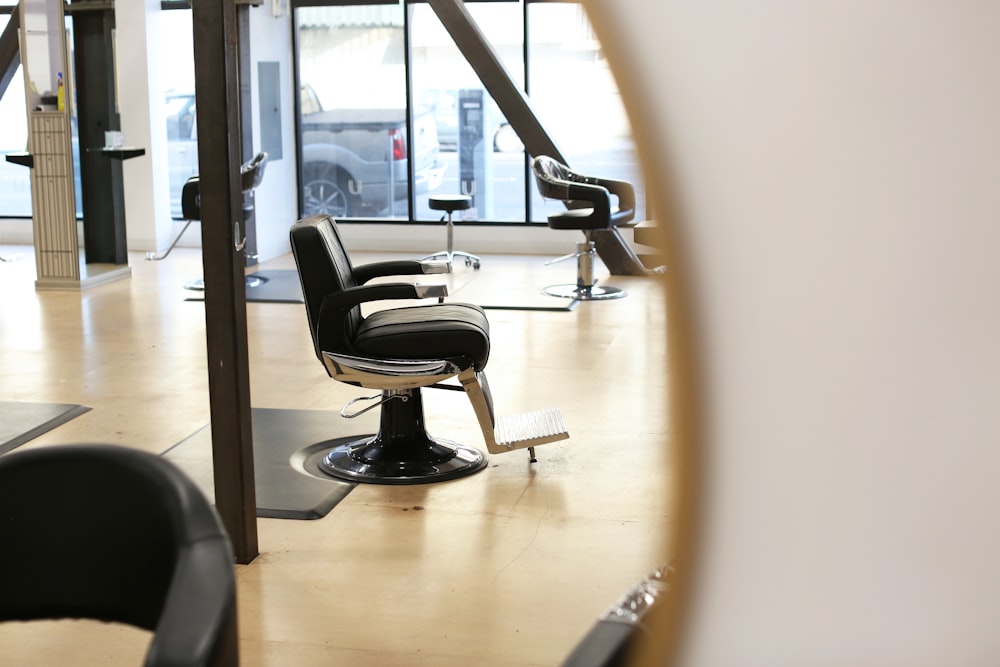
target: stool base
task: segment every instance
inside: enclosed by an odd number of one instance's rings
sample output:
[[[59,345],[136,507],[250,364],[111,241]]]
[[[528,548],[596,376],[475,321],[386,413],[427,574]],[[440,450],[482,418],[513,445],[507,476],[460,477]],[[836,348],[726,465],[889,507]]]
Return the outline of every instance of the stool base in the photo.
[[[595,285],[587,287],[583,287],[573,284],[565,284],[561,285],[555,285],[547,287],[542,290],[545,294],[556,297],[580,300],[605,300],[621,298],[627,296],[627,291],[614,287],[609,286],[605,287]]]

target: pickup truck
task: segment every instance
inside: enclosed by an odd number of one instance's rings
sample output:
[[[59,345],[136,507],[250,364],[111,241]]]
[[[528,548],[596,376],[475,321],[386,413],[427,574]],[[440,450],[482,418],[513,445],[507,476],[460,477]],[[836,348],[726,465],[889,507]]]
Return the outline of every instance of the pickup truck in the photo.
[[[407,139],[405,109],[345,109],[323,110],[311,89],[304,85],[301,91],[301,159],[302,215],[325,213],[337,218],[405,215],[407,211],[408,179]],[[172,214],[180,218],[180,194],[184,181],[197,171],[197,155],[194,94],[173,92],[167,95],[167,112]],[[413,152],[415,168],[414,195],[435,190],[442,182],[445,168],[438,160],[440,149],[434,116],[429,110],[415,113]]]
[[[382,217],[407,213],[408,173],[405,109],[338,109],[318,112],[304,117],[302,123],[302,166],[303,214],[326,213],[339,218],[371,215]],[[414,195],[435,190],[442,182],[445,167],[438,165],[439,146],[434,118],[429,112],[414,117],[413,157],[415,164]]]

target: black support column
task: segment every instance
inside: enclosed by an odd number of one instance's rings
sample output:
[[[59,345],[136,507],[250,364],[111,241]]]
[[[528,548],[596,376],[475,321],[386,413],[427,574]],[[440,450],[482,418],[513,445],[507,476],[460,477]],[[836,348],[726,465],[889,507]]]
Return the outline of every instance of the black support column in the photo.
[[[237,563],[249,563],[258,553],[247,335],[246,300],[243,253],[235,248],[242,239],[236,238],[242,215],[241,168],[241,131],[238,21],[235,0],[192,0],[197,111],[202,245],[213,456],[216,505],[232,541]]]
[[[121,160],[111,159],[99,151],[105,144],[105,131],[120,130],[120,118],[116,103],[113,40],[115,17],[113,4],[102,0],[77,0],[65,7],[72,20],[76,107],[78,127],[85,257],[87,263],[128,264],[123,177]]]

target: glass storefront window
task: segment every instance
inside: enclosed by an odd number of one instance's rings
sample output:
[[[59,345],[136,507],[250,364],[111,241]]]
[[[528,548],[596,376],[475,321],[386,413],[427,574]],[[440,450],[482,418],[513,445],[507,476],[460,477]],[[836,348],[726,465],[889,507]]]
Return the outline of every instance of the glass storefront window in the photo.
[[[196,111],[194,92],[194,69],[192,13],[190,9],[161,11],[159,15],[159,29],[164,37],[161,41],[161,62],[169,62],[170,66],[161,69],[161,76],[166,92],[164,103],[167,127],[167,154],[171,215],[175,219],[182,219],[181,196],[183,188],[188,178],[198,173],[198,153]]]
[[[0,153],[23,152],[27,150],[27,119],[22,68],[18,67],[0,101]],[[0,217],[30,217],[32,213],[30,170],[23,166],[8,162],[0,156]],[[10,16],[0,14],[0,32],[5,28]]]
[[[341,218],[437,222],[441,215],[426,204],[431,193],[471,194],[474,208],[463,212],[462,219],[506,223],[529,221],[543,224],[548,213],[562,208],[562,203],[542,201],[527,172],[524,146],[429,4],[416,0],[378,2],[333,0],[330,6],[305,6],[295,9],[301,106],[300,114],[303,214],[326,212]],[[582,173],[628,180],[637,187],[637,219],[646,216],[644,186],[626,114],[613,78],[582,4],[523,0],[469,1],[464,5],[518,87],[525,88],[525,52],[531,106],[571,168]]]
[[[4,154],[28,151],[28,130],[25,88],[23,77],[23,68],[18,66],[0,101],[0,153]],[[23,166],[8,162],[0,156],[0,217],[19,218],[30,218],[33,213],[31,194],[31,170]],[[79,144],[75,116],[71,116],[71,144],[74,179],[76,214],[78,218],[82,217]],[[11,15],[1,15],[0,20],[0,32],[6,27]],[[66,25],[71,44],[72,26],[67,18]],[[75,107],[70,100],[69,109],[74,112]]]
[[[304,7],[295,10],[299,90],[301,101],[299,112],[302,206],[302,214],[328,213],[337,218],[409,219],[409,159],[414,159],[415,189],[438,187],[440,183],[436,130],[432,123],[414,126],[416,141],[410,146],[407,119],[403,4],[387,5]]]
[[[162,72],[169,90],[165,99],[168,130],[168,160],[170,179],[171,214],[175,218],[181,218],[180,195],[186,179],[198,172],[197,135],[194,119],[194,73],[191,10],[160,12],[160,29],[166,37],[161,42],[163,62],[171,62]],[[18,68],[0,102],[0,153],[27,151],[27,119],[22,71]],[[0,159],[0,217],[32,217],[30,169]],[[75,115],[72,120],[72,143],[75,180],[77,215],[82,218],[82,199],[80,191],[80,157]],[[68,45],[72,48],[72,22],[67,18]],[[0,18],[0,31],[10,18],[3,14]],[[75,112],[75,105],[70,104],[70,109]]]
[[[616,83],[582,6],[575,3],[553,2],[532,2],[528,4],[529,44],[529,91],[532,108],[562,153],[571,169],[584,174],[630,181],[636,188],[636,220],[645,219],[645,190],[629,124]],[[532,191],[532,220],[544,223],[547,213],[565,209],[559,202],[544,202],[535,187]]]
[[[432,114],[441,148],[441,163],[446,167],[440,191],[449,194],[467,194],[473,197],[473,208],[462,213],[462,219],[498,222],[525,222],[525,162],[523,145],[430,6],[422,3],[413,3],[411,17],[411,76],[415,119]],[[523,51],[524,29],[522,5],[518,2],[467,2],[466,8],[491,44],[516,84],[523,89],[524,69]],[[416,220],[439,220],[441,214],[426,207],[427,195],[417,195]]]
[[[562,209],[558,202],[544,202],[531,181],[526,186],[525,154],[522,144],[428,3],[399,0],[376,4],[297,7],[295,13],[300,115],[302,213],[328,212],[340,218],[437,222],[441,215],[426,204],[431,193],[464,193],[473,196],[473,210],[463,212],[462,219],[504,223],[523,222],[528,218],[526,194],[531,198],[531,221],[544,224],[547,213]],[[582,6],[571,2],[511,1],[468,2],[466,6],[518,86],[525,87],[524,36],[528,34],[528,73],[530,104],[574,171],[629,180],[637,186],[638,219],[646,217],[644,188],[627,118],[615,82]],[[193,59],[176,55],[191,51],[191,11],[161,12],[166,48],[171,49],[167,99],[168,153],[172,215],[180,217],[180,192],[185,180],[197,171],[197,133],[194,124]],[[0,152],[25,151],[27,137],[22,86],[19,71],[0,103]],[[0,216],[31,216],[30,171],[4,161],[0,165]]]

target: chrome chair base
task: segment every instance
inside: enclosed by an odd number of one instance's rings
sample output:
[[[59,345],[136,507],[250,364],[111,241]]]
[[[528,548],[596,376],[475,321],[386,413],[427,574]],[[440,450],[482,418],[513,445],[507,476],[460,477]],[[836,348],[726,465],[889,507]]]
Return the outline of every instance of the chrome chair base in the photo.
[[[429,438],[424,443],[410,443],[403,461],[393,453],[393,447],[380,435],[336,447],[316,463],[324,473],[347,481],[398,485],[428,483],[450,480],[472,474],[484,468],[488,462],[485,455],[477,449],[448,441]]]
[[[375,436],[362,438],[333,448],[316,463],[324,473],[343,480],[367,483],[405,485],[444,481],[470,475],[486,467],[488,457],[476,448],[430,437],[425,431],[420,388],[408,390],[391,390],[384,393],[385,400],[381,406],[379,431]]]
[[[607,300],[621,298],[627,296],[627,291],[619,288],[609,286],[605,287],[595,285],[584,287],[573,284],[563,284],[550,286],[543,289],[543,293],[552,296],[580,300]]]
[[[585,231],[585,241],[578,244],[576,252],[548,261],[547,265],[575,257],[577,261],[577,284],[561,284],[549,286],[541,290],[545,294],[551,296],[585,301],[594,300],[607,300],[627,297],[627,291],[611,286],[597,286],[594,276],[594,267],[596,255],[596,250],[591,231]]]

